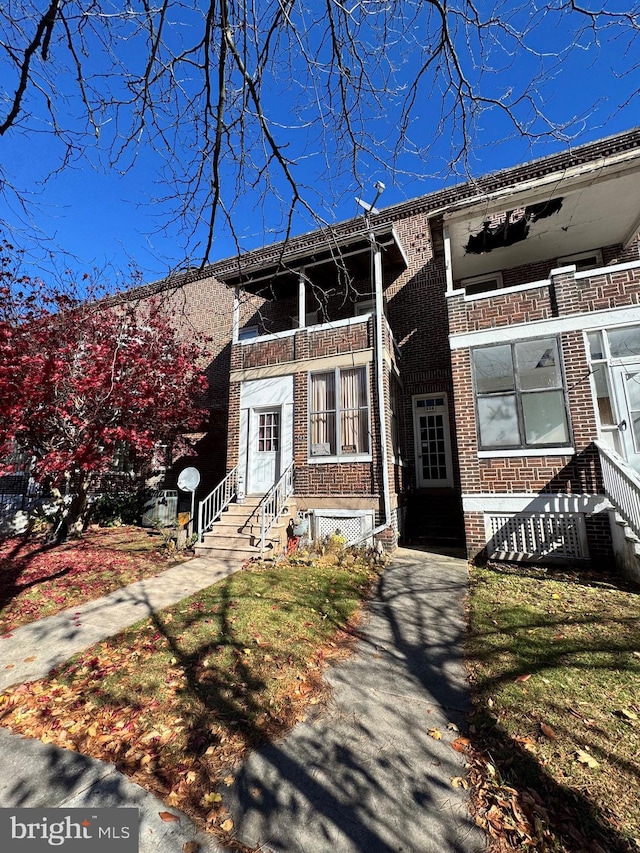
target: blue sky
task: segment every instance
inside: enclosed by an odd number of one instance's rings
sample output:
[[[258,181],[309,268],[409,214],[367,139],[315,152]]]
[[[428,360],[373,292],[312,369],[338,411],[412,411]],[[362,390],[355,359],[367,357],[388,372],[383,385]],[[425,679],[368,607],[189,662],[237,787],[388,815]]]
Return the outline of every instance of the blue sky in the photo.
[[[36,97],[30,103],[31,119],[0,138],[0,162],[7,176],[29,200],[26,213],[9,192],[0,197],[0,220],[10,227],[14,242],[30,250],[29,256],[46,272],[68,268],[75,274],[105,267],[107,277],[126,279],[130,265],[138,267],[144,280],[155,280],[185,262],[187,239],[178,222],[167,222],[167,208],[153,198],[168,191],[159,185],[160,159],[143,140],[135,165],[125,173],[99,164],[99,150],[86,147],[87,159],[74,161],[42,184],[42,177],[60,164],[61,147],[43,128]],[[570,31],[571,20],[541,13],[523,49],[507,39],[492,47],[484,64],[496,69],[477,72],[472,59],[478,47],[459,38],[460,53],[472,79],[482,80],[483,92],[500,97],[508,88],[525,93],[530,76],[542,67],[545,77],[537,86],[538,103],[558,124],[569,123],[570,143],[543,135],[536,143],[518,136],[497,109],[487,109],[475,118],[469,164],[472,174],[482,174],[640,125],[637,102],[633,97],[639,86],[633,46],[622,27],[605,30],[597,42],[590,31]],[[375,180],[384,180],[387,188],[378,205],[383,207],[463,179],[446,168],[459,135],[451,123],[438,127],[437,119],[444,97],[440,83],[432,90],[426,78],[408,128],[408,148],[421,149],[422,158],[407,151],[400,156],[396,175],[386,157],[384,139],[397,125],[400,96],[390,98],[377,108],[363,100],[364,118],[379,143],[373,154],[361,154],[357,179],[340,162],[340,140],[332,137],[326,159],[317,140],[317,128],[300,129],[300,109],[294,120],[288,110],[296,96],[295,81],[284,81],[265,91],[265,104],[282,140],[286,138],[285,125],[299,124],[290,132],[297,179],[309,187],[309,200],[325,219],[338,221],[357,214],[356,195],[372,200]],[[283,216],[275,192],[254,194],[247,186],[234,214],[234,225],[244,248],[254,248],[276,238]],[[419,66],[425,22],[417,18],[414,36],[398,47],[388,46],[388,62],[395,64],[397,80],[410,80]],[[233,254],[236,246],[221,222],[210,254],[213,260]],[[14,79],[0,63],[0,108],[13,91]],[[294,234],[311,229],[313,221],[303,214],[294,220]],[[606,9],[628,11],[629,3],[612,0]],[[528,48],[547,53],[545,61],[533,60]],[[97,69],[109,71],[105,58],[95,60]],[[62,76],[58,85],[62,94],[70,93]],[[519,4],[504,0],[499,5],[513,9]],[[33,250],[33,246],[47,247],[53,254]],[[78,103],[70,97],[70,110],[78,111]],[[531,15],[533,4],[520,14]],[[189,146],[185,135],[179,145]]]

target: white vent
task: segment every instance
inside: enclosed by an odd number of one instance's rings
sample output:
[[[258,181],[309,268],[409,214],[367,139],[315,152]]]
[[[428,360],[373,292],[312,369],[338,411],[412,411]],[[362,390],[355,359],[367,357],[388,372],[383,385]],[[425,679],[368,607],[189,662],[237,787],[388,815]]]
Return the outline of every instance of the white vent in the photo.
[[[519,513],[503,513],[501,514],[485,514],[485,526],[488,543],[487,547],[489,558],[505,560],[582,559],[588,557],[584,514]]]
[[[359,541],[373,530],[373,511],[314,510],[314,539],[319,540],[337,534],[346,539],[347,545]]]

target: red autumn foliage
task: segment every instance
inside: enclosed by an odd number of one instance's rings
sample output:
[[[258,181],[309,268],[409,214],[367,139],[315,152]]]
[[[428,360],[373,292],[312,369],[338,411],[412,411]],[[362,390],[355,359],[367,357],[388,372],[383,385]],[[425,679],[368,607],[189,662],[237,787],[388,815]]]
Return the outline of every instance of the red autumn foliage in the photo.
[[[54,486],[70,480],[75,491],[86,491],[95,475],[110,470],[116,449],[124,446],[139,466],[151,458],[157,444],[171,445],[181,433],[201,429],[205,412],[195,404],[207,384],[200,370],[204,342],[186,342],[178,334],[160,296],[136,300],[121,295],[102,300],[85,287],[82,299],[46,286],[43,282],[19,275],[14,252],[6,245],[0,247],[0,461],[18,450],[33,458],[33,477]]]

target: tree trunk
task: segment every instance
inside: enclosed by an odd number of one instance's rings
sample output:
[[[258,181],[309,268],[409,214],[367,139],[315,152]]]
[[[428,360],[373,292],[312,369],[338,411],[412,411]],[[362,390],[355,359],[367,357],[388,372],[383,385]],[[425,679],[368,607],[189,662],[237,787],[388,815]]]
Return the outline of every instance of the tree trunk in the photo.
[[[60,519],[53,532],[52,537],[56,544],[60,544],[68,539],[70,535],[78,536],[83,532],[84,526],[84,516],[87,510],[88,486],[88,482],[82,478],[78,484],[69,506],[63,509]]]

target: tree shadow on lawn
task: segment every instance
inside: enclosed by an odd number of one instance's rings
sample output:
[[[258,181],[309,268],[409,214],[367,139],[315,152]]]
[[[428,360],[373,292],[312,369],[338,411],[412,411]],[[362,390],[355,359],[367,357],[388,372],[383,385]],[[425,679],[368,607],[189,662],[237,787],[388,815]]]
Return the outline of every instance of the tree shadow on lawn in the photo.
[[[568,852],[583,853],[593,850],[620,853],[639,850],[620,827],[620,819],[590,798],[584,777],[568,775],[567,786],[560,784],[526,746],[527,736],[521,743],[502,727],[486,703],[501,687],[520,682],[522,689],[532,694],[522,696],[522,709],[513,714],[521,717],[518,726],[533,733],[543,745],[551,742],[540,731],[540,724],[553,717],[552,738],[559,773],[563,775],[562,760],[582,749],[604,766],[598,773],[612,767],[626,775],[632,790],[640,780],[640,764],[624,753],[624,740],[620,746],[618,739],[586,717],[596,716],[600,704],[604,713],[615,711],[610,706],[614,685],[608,693],[607,673],[624,674],[631,681],[640,679],[640,662],[636,658],[640,651],[640,615],[618,616],[589,611],[594,604],[586,601],[584,616],[551,614],[535,617],[526,603],[508,608],[497,606],[495,628],[485,628],[470,639],[471,659],[489,667],[488,672],[481,672],[478,682],[477,712],[472,716],[476,732],[472,738],[474,748],[489,756],[498,778],[529,798],[528,814],[532,823],[541,818]],[[519,574],[540,581],[560,580],[575,586],[579,596],[582,589],[620,589],[635,596],[639,592],[613,577],[541,570],[534,567],[499,567],[492,564],[489,569],[499,575]],[[579,695],[590,701],[567,700],[586,707],[583,714],[561,699],[579,689],[570,680],[579,681],[583,672]],[[604,679],[602,690],[595,699],[587,690],[598,692]],[[513,695],[503,700],[515,708]],[[500,713],[502,698],[498,698],[494,707]]]
[[[31,581],[21,584],[19,582],[20,577],[28,570],[33,560],[44,553],[55,550],[59,547],[56,543],[44,541],[27,553],[21,554],[29,545],[35,544],[33,539],[28,536],[23,539],[18,540],[8,553],[0,556],[0,612],[25,590],[68,574],[70,569],[66,568],[48,575],[41,576]]]
[[[532,826],[538,826],[538,831],[547,826],[554,837],[549,846],[540,849],[555,850],[554,841],[562,845],[560,849],[569,853],[637,853],[638,847],[627,839],[612,824],[615,818],[598,807],[582,792],[560,784],[546,771],[541,763],[498,725],[487,709],[482,709],[472,716],[475,732],[472,739],[473,750],[487,755],[494,770],[491,774],[501,782],[496,797],[508,800],[511,793],[504,793],[505,786],[512,786],[519,794],[519,805],[526,814]],[[512,831],[511,838],[515,846],[507,849],[518,849],[524,840]],[[594,747],[592,754],[600,756]]]

